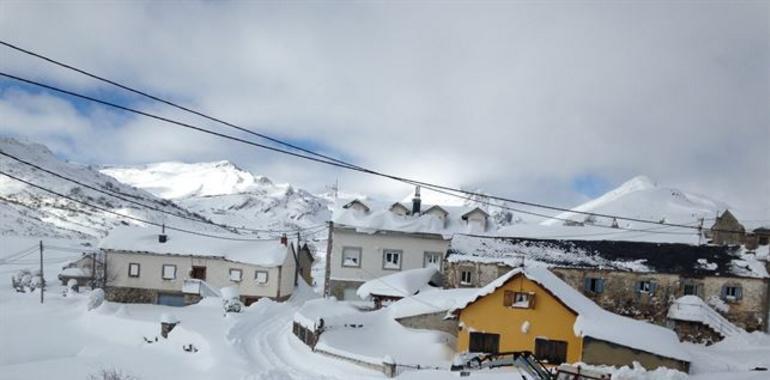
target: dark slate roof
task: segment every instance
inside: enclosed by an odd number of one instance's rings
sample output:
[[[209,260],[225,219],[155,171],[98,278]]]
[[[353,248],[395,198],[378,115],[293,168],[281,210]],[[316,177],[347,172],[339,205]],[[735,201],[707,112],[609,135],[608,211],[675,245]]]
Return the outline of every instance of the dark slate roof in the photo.
[[[676,274],[696,277],[709,275],[716,276],[767,277],[763,262],[754,262],[752,267],[742,259],[743,250],[736,246],[693,245],[673,243],[659,243],[620,241],[553,240],[507,237],[482,237],[456,236],[451,242],[447,257],[449,261],[468,261],[493,262],[509,264],[514,257],[521,257],[555,266],[575,267]]]

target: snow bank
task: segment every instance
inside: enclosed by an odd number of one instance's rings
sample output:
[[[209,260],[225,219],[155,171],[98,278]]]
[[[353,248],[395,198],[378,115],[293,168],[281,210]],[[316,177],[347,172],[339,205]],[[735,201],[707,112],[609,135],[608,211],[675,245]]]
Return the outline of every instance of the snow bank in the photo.
[[[100,248],[112,250],[174,255],[220,257],[227,260],[267,267],[279,266],[285,261],[288,249],[277,240],[255,241],[240,241],[217,239],[175,231],[167,231],[168,239],[166,243],[160,243],[158,239],[159,229],[153,228],[125,227],[117,227],[110,232],[108,236],[101,241]],[[248,239],[247,235],[221,235],[226,238]]]
[[[422,289],[429,286],[429,282],[440,275],[437,269],[433,267],[415,269],[400,271],[396,273],[384,276],[367,281],[358,288],[357,293],[360,298],[367,301],[372,296],[399,297],[399,298],[413,295]]]
[[[648,323],[617,315],[603,309],[542,266],[526,266],[511,271],[495,280],[470,297],[458,303],[458,306],[449,312],[453,313],[466,307],[480,298],[492,293],[515,276],[520,274],[544,287],[567,306],[578,314],[573,330],[576,336],[587,336],[643,351],[679,360],[690,361],[690,356],[682,347],[675,333],[671,330]]]
[[[348,316],[356,314],[359,311],[349,303],[328,298],[320,298],[305,302],[301,308],[294,314],[294,321],[304,327],[314,331],[319,324],[322,318],[324,321],[324,326],[333,326],[343,324],[349,320]]]

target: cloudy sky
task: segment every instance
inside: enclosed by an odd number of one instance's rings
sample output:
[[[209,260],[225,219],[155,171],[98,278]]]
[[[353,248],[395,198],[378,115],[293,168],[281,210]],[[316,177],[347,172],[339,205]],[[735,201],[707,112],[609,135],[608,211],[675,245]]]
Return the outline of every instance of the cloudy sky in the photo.
[[[131,2],[18,2],[0,1],[0,38],[204,111],[246,127],[373,168],[425,180],[539,202],[571,207],[643,173],[664,184],[723,200],[755,218],[770,218],[770,6],[768,2],[548,2],[541,5],[527,2],[288,2],[165,2],[158,4]],[[407,186],[292,159],[47,92],[9,80],[0,80],[0,134],[25,138],[46,144],[61,157],[84,163],[129,164],[174,160],[189,162],[228,159],[251,171],[317,191],[338,178],[345,191],[400,197],[410,190]],[[178,112],[0,47],[0,70],[65,87],[229,133],[221,126]]]

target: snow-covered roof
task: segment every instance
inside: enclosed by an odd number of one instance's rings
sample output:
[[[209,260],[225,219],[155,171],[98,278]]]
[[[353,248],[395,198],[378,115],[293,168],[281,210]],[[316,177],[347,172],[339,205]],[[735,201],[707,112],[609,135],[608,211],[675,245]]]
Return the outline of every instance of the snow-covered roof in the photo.
[[[227,240],[195,235],[176,231],[167,231],[168,240],[164,243],[159,242],[157,229],[153,228],[129,227],[116,227],[100,243],[100,248],[104,249],[145,253],[191,256],[203,256],[220,257],[227,260],[265,267],[274,267],[283,264],[289,249],[278,240],[268,240],[260,241],[256,240],[246,241]],[[224,237],[248,239],[242,235],[221,235]]]
[[[692,295],[686,295],[675,300],[669,308],[667,318],[674,320],[697,322],[707,325],[724,337],[740,334],[744,331],[733,324],[712,308],[698,296]]]
[[[683,274],[761,278],[769,278],[765,261],[767,247],[762,247],[753,253],[737,247],[732,247],[625,241],[593,240],[571,240],[537,239],[513,237],[486,237],[463,235],[456,235],[451,239],[447,260],[451,262],[461,262],[465,261],[502,264],[514,267],[520,265],[521,261],[541,263],[549,266],[591,268],[639,272],[653,272]]]
[[[590,337],[662,356],[686,361],[690,361],[690,356],[682,347],[674,331],[649,323],[617,315],[603,309],[565,282],[549,271],[546,267],[538,265],[528,265],[510,271],[479,290],[474,294],[466,299],[458,302],[458,306],[449,312],[453,313],[462,310],[479,299],[491,294],[516,276],[521,275],[538,284],[547,290],[578,315],[573,328],[575,336]]]
[[[388,311],[392,318],[396,319],[440,312],[445,312],[456,307],[459,301],[464,300],[476,293],[480,289],[474,288],[458,288],[442,289],[433,287],[429,287],[412,296],[403,298],[387,306],[386,310]]]
[[[335,224],[352,228],[365,233],[374,233],[378,231],[394,231],[410,233],[422,233],[442,235],[445,239],[449,239],[455,233],[484,233],[485,231],[474,230],[473,226],[462,220],[462,216],[475,209],[475,206],[454,206],[421,204],[421,211],[419,215],[399,215],[391,210],[391,206],[395,203],[370,200],[358,200],[337,202],[332,214],[332,220]],[[445,221],[435,215],[425,212],[436,206],[448,213]],[[345,206],[355,202],[360,203],[368,208],[366,212]],[[486,230],[490,231],[495,229],[490,219]],[[411,210],[411,206],[405,205],[406,209]]]
[[[372,296],[376,296],[395,297],[399,298],[413,295],[422,289],[428,287],[431,280],[438,276],[439,272],[436,268],[432,267],[414,269],[401,271],[367,281],[358,288],[357,293],[362,299],[367,300]]]
[[[324,319],[324,324],[328,326],[336,324],[338,317],[347,316],[359,312],[351,303],[337,300],[332,298],[319,298],[305,302],[299,310],[295,312],[293,320],[302,326],[311,330],[315,330],[322,319]]]
[[[90,270],[78,267],[70,267],[68,268],[64,268],[59,274],[60,277],[71,277],[76,278],[91,277]]]

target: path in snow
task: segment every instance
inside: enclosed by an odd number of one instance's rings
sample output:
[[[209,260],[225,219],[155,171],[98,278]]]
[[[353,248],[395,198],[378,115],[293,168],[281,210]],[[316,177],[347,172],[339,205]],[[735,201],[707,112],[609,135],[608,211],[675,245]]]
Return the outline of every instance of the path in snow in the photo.
[[[306,346],[293,337],[291,330],[292,318],[300,304],[297,300],[280,303],[267,300],[262,300],[247,309],[226,333],[226,338],[241,354],[248,364],[253,373],[244,378],[248,380],[265,379],[340,379],[363,378],[383,378],[382,374],[352,364],[315,354]]]

